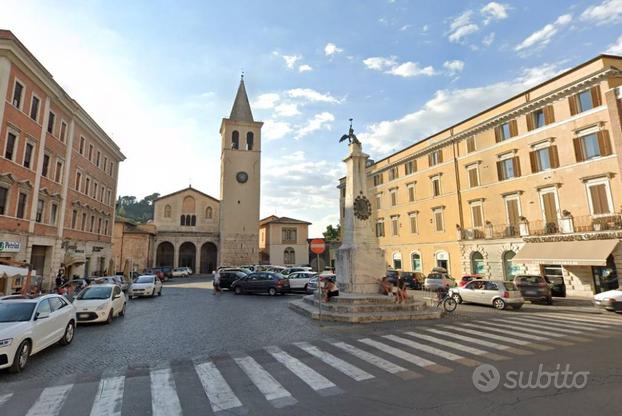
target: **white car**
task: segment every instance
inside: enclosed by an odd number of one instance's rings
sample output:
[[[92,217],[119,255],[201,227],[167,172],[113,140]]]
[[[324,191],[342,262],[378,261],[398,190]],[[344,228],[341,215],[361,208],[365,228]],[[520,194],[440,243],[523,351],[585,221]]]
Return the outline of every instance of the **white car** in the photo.
[[[188,277],[190,273],[188,272],[188,268],[186,267],[181,267],[173,269],[172,274],[173,277]]]
[[[286,276],[289,281],[290,290],[294,291],[295,290],[302,290],[306,292],[307,290],[310,279],[317,276],[317,273],[309,271],[300,271],[296,272],[293,272]]]
[[[96,284],[89,286],[80,292],[74,301],[74,306],[76,309],[78,323],[86,323],[105,322],[109,325],[115,316],[125,316],[126,304],[126,299],[124,293],[118,285],[114,284]]]
[[[622,289],[617,289],[611,290],[594,295],[594,303],[596,307],[603,308],[607,310],[622,313]]]
[[[13,372],[21,372],[27,364],[29,357],[58,342],[64,345],[70,344],[74,338],[76,321],[76,309],[64,297],[54,294],[42,296],[38,298],[31,298],[19,296],[7,296],[0,299],[0,369],[8,368]]]
[[[153,275],[143,275],[134,279],[134,280],[128,291],[130,299],[141,296],[150,296],[152,297],[156,295],[161,296],[162,294],[162,284],[160,280],[157,276]]]

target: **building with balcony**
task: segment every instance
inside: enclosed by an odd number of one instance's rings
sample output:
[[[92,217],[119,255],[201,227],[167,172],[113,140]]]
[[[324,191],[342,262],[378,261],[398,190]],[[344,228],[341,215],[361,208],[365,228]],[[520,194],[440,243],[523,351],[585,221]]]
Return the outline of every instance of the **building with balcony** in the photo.
[[[82,107],[66,93],[43,66],[10,31],[0,29],[0,104],[0,261],[30,263],[44,288],[49,288],[59,269],[64,268],[67,276],[79,276],[103,273],[111,269],[112,252],[111,243],[119,164],[125,158],[116,144]],[[0,293],[12,293],[21,287],[22,281],[4,282],[0,280]]]
[[[368,190],[373,208],[372,224],[380,245],[385,251],[387,267],[409,271],[429,272],[435,266],[445,267],[453,275],[476,273],[491,278],[512,279],[517,273],[541,273],[558,282],[563,282],[568,295],[590,295],[619,285],[622,274],[622,245],[618,244],[622,235],[622,184],[620,173],[622,146],[622,56],[601,55],[374,163],[368,167]]]

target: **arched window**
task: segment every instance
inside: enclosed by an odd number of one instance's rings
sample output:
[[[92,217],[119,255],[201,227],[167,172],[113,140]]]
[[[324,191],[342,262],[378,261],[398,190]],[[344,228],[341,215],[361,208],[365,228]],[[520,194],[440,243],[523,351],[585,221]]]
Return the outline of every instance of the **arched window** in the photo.
[[[393,267],[395,270],[399,270],[402,269],[402,257],[400,252],[395,252],[392,257],[393,261]]]
[[[191,224],[188,225],[195,226],[196,226],[196,215],[192,215],[190,218]]]
[[[170,205],[166,205],[164,209],[164,217],[166,218],[170,218],[171,216],[171,209]]]
[[[480,275],[484,273],[484,264],[485,266],[483,255],[478,251],[476,251],[471,254],[471,270],[473,274],[477,274]]]
[[[295,252],[293,248],[291,247],[287,247],[284,251],[284,263],[288,265],[296,264],[295,263]]]
[[[239,132],[236,130],[232,132],[232,137],[231,148],[235,150],[238,150],[239,148]]]
[[[504,252],[502,257],[503,263],[504,276],[506,280],[511,281],[513,280],[515,275],[519,272],[518,268],[513,263],[513,259],[516,253],[511,250],[507,250],[509,251]]]
[[[414,252],[411,255],[411,260],[412,268],[413,272],[422,272],[421,254]]]
[[[253,148],[254,136],[253,132],[247,132],[246,139],[246,150],[252,150]]]
[[[435,254],[436,266],[436,267],[440,267],[445,269],[448,273],[450,272],[449,267],[449,254],[445,251],[439,251]]]
[[[213,212],[211,207],[207,207],[205,213],[205,218],[208,219],[212,219],[213,215]]]
[[[181,215],[180,220],[180,224],[181,226],[185,226],[185,215]]]

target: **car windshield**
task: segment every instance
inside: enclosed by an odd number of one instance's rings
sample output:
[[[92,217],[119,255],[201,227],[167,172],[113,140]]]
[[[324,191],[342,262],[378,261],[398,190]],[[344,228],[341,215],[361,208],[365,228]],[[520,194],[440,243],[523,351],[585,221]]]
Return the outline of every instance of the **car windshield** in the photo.
[[[12,322],[16,322],[29,321],[32,315],[35,305],[36,304],[31,302],[25,303],[13,303],[9,301],[0,303],[0,323]]]
[[[101,299],[99,300],[108,299],[110,296],[112,291],[112,287],[97,286],[89,287],[82,291],[78,296],[78,300],[92,300]]]
[[[512,282],[504,282],[504,286],[506,290],[511,291],[516,291],[518,290],[514,283]]]
[[[543,278],[539,276],[522,276],[521,279],[522,283],[530,284],[532,285],[536,285],[542,282],[543,280]]]
[[[134,281],[134,283],[153,283],[153,277],[149,276],[139,276],[141,277],[137,277]]]
[[[443,276],[440,274],[430,274],[429,276],[428,274],[428,279],[436,279],[438,280],[442,279]]]

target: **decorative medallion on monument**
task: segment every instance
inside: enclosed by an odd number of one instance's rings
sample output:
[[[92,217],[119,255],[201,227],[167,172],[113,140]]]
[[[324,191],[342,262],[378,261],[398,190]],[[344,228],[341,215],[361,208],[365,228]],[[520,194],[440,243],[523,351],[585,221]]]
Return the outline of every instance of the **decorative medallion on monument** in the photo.
[[[354,214],[358,219],[363,220],[367,220],[371,215],[371,204],[369,200],[363,195],[358,195],[355,199],[353,206],[354,210]]]

